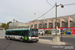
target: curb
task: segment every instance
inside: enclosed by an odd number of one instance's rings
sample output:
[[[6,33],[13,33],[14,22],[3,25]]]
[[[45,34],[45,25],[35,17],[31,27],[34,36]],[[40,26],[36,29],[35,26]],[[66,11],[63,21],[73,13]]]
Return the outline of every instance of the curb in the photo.
[[[38,36],[41,37],[54,37],[52,36]],[[75,37],[63,36],[62,37],[74,38],[75,38]],[[60,37],[61,37],[61,36],[60,35]]]
[[[5,39],[5,37],[0,37],[0,39]]]

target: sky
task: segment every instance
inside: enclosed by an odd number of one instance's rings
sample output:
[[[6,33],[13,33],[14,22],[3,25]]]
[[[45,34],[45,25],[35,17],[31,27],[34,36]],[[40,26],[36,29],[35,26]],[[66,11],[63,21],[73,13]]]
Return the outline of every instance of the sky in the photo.
[[[71,3],[75,3],[75,0],[47,0],[47,1],[46,0],[0,0],[0,21],[1,23],[6,23],[10,21],[13,21],[14,18],[16,20],[20,22],[24,22],[25,23],[29,22],[30,21],[34,20],[34,13],[37,13],[35,14],[35,19],[39,17],[50,9],[55,5],[55,2],[57,2],[58,5],[60,4],[64,5],[64,4],[71,4]],[[60,16],[72,15],[72,14],[75,14],[75,5],[64,6],[64,8],[61,8],[61,6],[60,6],[57,8],[57,15],[59,18]],[[55,7],[50,11],[48,13],[44,15],[44,17],[46,19],[46,18],[55,18]],[[48,1],[49,3],[52,4],[50,5],[47,2]],[[42,19],[42,17],[38,19]],[[53,5],[51,6],[51,5]]]

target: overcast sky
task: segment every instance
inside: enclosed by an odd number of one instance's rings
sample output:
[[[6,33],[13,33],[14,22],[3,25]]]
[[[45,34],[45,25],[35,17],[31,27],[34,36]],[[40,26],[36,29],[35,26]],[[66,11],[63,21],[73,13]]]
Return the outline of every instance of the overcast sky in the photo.
[[[17,20],[21,22],[25,22],[23,23],[28,22],[30,22],[28,21],[34,20],[34,13],[36,13],[35,18],[35,19],[42,15],[43,14],[47,11],[53,6],[55,5],[55,3],[56,1],[58,5],[61,4],[66,4],[75,3],[75,0],[48,0],[48,1],[52,6],[49,5],[46,1],[47,0],[0,0],[0,22],[5,23],[9,22],[7,21],[12,21],[13,19]],[[75,14],[75,5],[71,5],[69,6],[64,6],[64,8],[61,8],[59,5],[57,12],[58,10],[58,15],[57,13],[58,17],[61,16],[70,15]],[[45,18],[51,18],[55,17],[55,9],[54,7],[51,11],[46,14],[45,13]],[[41,18],[40,17],[40,19],[41,19]]]

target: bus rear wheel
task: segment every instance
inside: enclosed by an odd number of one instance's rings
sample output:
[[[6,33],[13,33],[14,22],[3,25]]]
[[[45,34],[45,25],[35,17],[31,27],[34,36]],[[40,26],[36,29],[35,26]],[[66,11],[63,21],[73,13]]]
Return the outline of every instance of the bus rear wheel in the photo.
[[[12,38],[9,37],[6,39],[10,40]]]
[[[6,39],[8,39],[6,35],[5,38]]]

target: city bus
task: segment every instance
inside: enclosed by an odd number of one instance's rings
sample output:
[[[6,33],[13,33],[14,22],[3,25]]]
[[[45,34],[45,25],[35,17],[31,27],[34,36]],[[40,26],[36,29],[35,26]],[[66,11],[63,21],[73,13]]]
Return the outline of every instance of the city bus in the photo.
[[[10,39],[16,39],[22,41],[30,42],[33,41],[38,42],[39,39],[38,34],[38,29],[9,29],[5,31],[5,38],[9,40]]]

